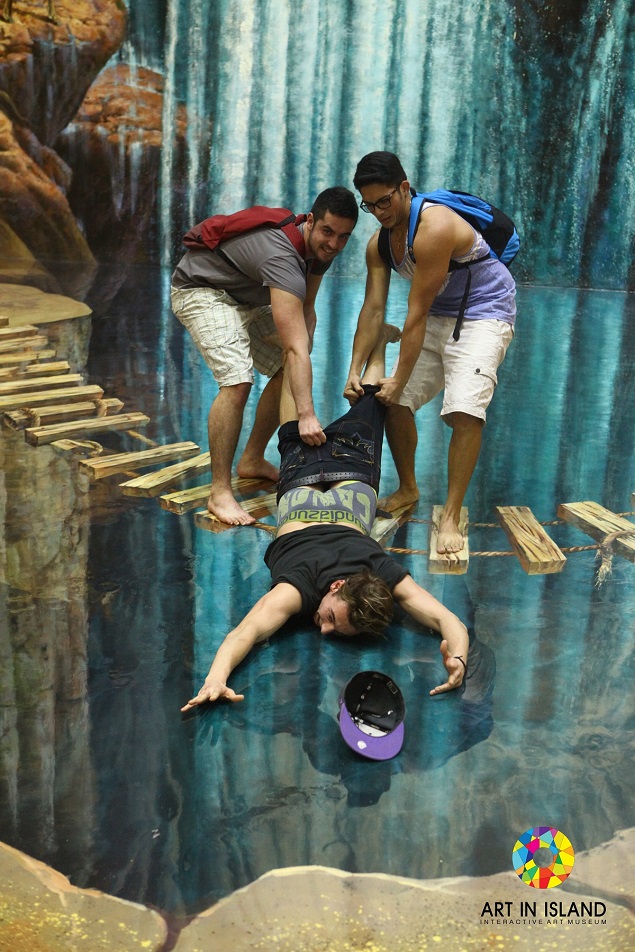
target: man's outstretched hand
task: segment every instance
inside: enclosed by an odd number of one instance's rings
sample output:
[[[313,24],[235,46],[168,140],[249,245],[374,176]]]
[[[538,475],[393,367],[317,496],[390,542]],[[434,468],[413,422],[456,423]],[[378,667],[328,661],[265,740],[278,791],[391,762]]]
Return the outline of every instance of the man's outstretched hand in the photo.
[[[466,669],[462,661],[457,658],[452,656],[449,650],[447,640],[443,639],[440,645],[440,650],[445,668],[448,674],[448,680],[443,684],[436,687],[430,691],[430,695],[434,695],[453,690],[461,685],[463,681]]]
[[[244,700],[244,694],[238,694],[225,684],[219,681],[213,681],[211,682],[206,682],[195,697],[188,701],[186,705],[181,708],[181,712],[188,712],[197,706],[208,702],[212,703],[220,699],[236,702]]]

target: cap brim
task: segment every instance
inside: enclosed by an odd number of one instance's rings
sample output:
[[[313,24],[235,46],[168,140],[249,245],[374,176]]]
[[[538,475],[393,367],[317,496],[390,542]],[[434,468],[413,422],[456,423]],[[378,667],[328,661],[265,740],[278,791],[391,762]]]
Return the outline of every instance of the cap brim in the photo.
[[[349,747],[357,753],[369,759],[378,760],[385,760],[390,759],[398,754],[402,748],[404,737],[404,726],[403,721],[391,732],[382,736],[370,736],[360,729],[353,720],[345,704],[341,703],[339,718],[340,730],[343,738]]]

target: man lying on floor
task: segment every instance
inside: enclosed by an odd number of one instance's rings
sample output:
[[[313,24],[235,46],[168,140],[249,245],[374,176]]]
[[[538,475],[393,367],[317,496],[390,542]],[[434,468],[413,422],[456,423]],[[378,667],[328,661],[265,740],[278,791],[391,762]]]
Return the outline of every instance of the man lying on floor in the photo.
[[[269,638],[294,615],[310,615],[322,633],[351,637],[361,633],[380,634],[391,621],[394,601],[420,624],[438,631],[442,638],[440,649],[448,680],[431,690],[432,695],[454,689],[462,683],[467,668],[468,634],[462,622],[421,586],[370,537],[377,504],[384,425],[385,407],[374,398],[383,377],[386,343],[399,335],[395,328],[388,326],[368,361],[362,382],[365,393],[345,415],[324,429],[327,442],[313,448],[299,438],[297,414],[286,375],[282,388],[279,446],[281,462],[278,490],[278,524],[276,538],[266,550],[265,561],[272,575],[272,587],[225,638],[217,652],[201,690],[181,710],[221,699],[240,701],[244,698],[227,685],[230,674],[255,645]]]

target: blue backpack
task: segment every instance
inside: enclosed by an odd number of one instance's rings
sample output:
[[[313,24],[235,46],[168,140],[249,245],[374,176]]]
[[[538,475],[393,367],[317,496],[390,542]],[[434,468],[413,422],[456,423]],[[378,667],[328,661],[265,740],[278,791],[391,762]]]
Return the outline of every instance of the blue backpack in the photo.
[[[453,190],[439,189],[425,193],[420,193],[411,188],[412,202],[408,229],[407,248],[410,258],[414,261],[413,246],[424,202],[444,205],[457,213],[475,229],[482,234],[490,249],[490,253],[468,264],[450,261],[449,271],[467,270],[466,285],[453,335],[454,339],[458,341],[471,284],[471,267],[476,264],[491,257],[499,260],[508,267],[516,256],[520,248],[520,240],[513,222],[505,213],[488,202],[471,194]],[[388,229],[381,228],[378,240],[378,251],[385,264],[395,270],[390,252]]]

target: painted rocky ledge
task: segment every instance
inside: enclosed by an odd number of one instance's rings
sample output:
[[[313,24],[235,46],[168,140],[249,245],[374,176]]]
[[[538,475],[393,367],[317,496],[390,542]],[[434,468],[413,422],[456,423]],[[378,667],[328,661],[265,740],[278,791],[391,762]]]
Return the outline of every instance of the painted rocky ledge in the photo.
[[[48,21],[46,0],[15,0],[13,7],[13,22],[0,21],[0,89],[9,94],[15,112],[24,118],[41,143],[50,146],[63,128],[71,121],[91,84],[121,44],[125,35],[127,12],[123,0],[56,0],[57,23]],[[50,89],[52,75],[56,80],[54,89]]]
[[[0,266],[0,318],[8,318],[10,327],[30,324],[38,326],[48,339],[49,346],[70,363],[71,373],[83,371],[87,363],[91,331],[91,310],[86,304],[64,295],[46,292],[38,288],[24,284],[4,283],[2,269]]]
[[[145,264],[158,256],[158,233],[157,204],[161,166],[163,106],[163,77],[153,70],[118,64],[106,67],[92,85],[74,119],[56,140],[55,147],[60,156],[74,172],[67,194],[70,207],[81,225],[88,245],[102,265],[87,299],[96,312],[104,311],[125,280],[130,263]],[[184,107],[176,107],[174,127],[169,132],[175,143],[175,181],[183,177],[187,125]]]
[[[0,279],[28,282],[44,290],[58,291],[82,298],[90,286],[97,264],[66,198],[71,179],[71,170],[51,147],[61,130],[71,121],[91,84],[124,39],[127,13],[123,0],[56,0],[57,23],[49,22],[45,0],[15,0],[12,22],[0,21]]]
[[[10,952],[67,952],[108,950],[162,952],[168,948],[176,952],[301,952],[467,952],[488,949],[540,952],[557,948],[561,952],[631,952],[635,945],[635,917],[632,912],[635,892],[635,829],[619,832],[611,842],[576,857],[574,892],[566,882],[560,890],[529,890],[512,871],[488,877],[421,881],[380,874],[352,874],[324,867],[301,867],[273,871],[223,900],[185,925],[176,941],[168,938],[168,925],[156,911],[93,891],[74,888],[63,875],[9,847],[0,845],[0,950]],[[603,922],[576,921],[576,912],[590,907]],[[482,914],[487,903],[494,911],[494,902],[506,903],[503,916]],[[521,903],[535,903],[536,915],[525,915],[518,924]],[[544,903],[554,903],[559,913],[545,916]]]

